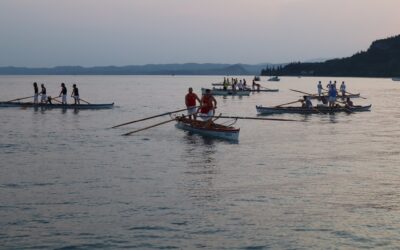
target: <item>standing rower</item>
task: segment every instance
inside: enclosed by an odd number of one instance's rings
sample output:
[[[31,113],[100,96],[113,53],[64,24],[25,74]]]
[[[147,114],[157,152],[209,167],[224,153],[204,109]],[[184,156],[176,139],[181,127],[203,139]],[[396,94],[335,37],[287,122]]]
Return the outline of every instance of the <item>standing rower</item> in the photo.
[[[36,82],[33,83],[34,91],[34,99],[33,103],[36,104],[38,104],[38,95],[39,95],[38,91],[38,87]]]
[[[61,90],[59,96],[60,97],[62,97],[62,104],[67,104],[67,89],[64,83],[61,83]]]
[[[187,109],[189,119],[192,119],[192,115],[194,120],[196,120],[196,115],[197,111],[196,106],[196,99],[200,104],[201,102],[201,101],[198,96],[194,93],[192,88],[191,86],[188,90],[188,92],[185,97],[185,102]]]
[[[211,117],[215,114],[215,110],[217,107],[217,103],[216,99],[212,96],[211,91],[210,89],[206,89],[206,91],[204,95],[202,96],[201,101],[201,105],[198,111],[200,114],[199,116],[204,120],[206,121],[211,119]]]
[[[344,81],[343,80],[340,86],[340,90],[342,94],[342,98],[344,98],[346,93],[346,86]]]
[[[318,92],[318,94],[319,98],[322,94],[322,87],[323,89],[321,81],[319,81],[317,86]]]
[[[328,92],[329,107],[333,108],[335,105],[337,95],[337,91],[335,87],[332,85]]]
[[[47,96],[46,87],[45,89],[43,82],[41,85],[41,94],[40,92],[41,96],[41,103],[46,103],[47,101]]]
[[[79,91],[77,87],[76,88],[76,84],[73,84],[73,89],[71,94],[71,98],[72,96],[74,99],[74,104],[80,104]]]

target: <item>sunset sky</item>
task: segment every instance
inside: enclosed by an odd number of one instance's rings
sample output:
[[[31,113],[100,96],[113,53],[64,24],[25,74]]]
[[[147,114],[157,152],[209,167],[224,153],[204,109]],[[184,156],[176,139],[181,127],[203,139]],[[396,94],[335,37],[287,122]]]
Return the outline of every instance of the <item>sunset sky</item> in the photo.
[[[96,66],[165,63],[209,62],[214,63],[281,63],[295,61],[303,61],[318,58],[332,58],[349,56],[361,50],[366,50],[372,41],[400,34],[400,0],[157,0],[0,0],[0,66],[10,66],[48,67],[66,65]]]

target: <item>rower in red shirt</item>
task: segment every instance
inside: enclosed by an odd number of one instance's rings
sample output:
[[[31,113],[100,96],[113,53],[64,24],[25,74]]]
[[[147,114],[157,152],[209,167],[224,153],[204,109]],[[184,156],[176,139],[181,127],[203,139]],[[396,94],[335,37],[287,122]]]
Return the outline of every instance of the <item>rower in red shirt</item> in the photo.
[[[216,99],[212,96],[211,91],[210,89],[207,89],[205,94],[202,96],[201,101],[201,105],[198,112],[200,113],[199,115],[202,119],[206,121],[211,119],[211,117],[215,114],[215,110],[217,107],[217,103]]]
[[[196,99],[200,104],[201,102],[201,101],[198,96],[194,93],[193,94],[193,89],[190,87],[188,90],[188,92],[185,97],[185,103],[187,107],[188,115],[189,119],[192,119],[192,115],[194,120],[196,120],[196,115],[197,111],[196,106]]]

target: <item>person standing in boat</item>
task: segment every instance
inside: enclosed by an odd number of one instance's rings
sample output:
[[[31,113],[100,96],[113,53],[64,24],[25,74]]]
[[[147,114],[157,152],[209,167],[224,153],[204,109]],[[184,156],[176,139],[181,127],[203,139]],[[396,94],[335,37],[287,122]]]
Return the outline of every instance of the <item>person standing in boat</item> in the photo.
[[[326,85],[326,87],[328,90],[329,91],[331,89],[332,85],[332,81],[328,81],[330,82]]]
[[[260,84],[257,84],[255,80],[253,80],[252,83],[252,88],[254,91],[256,87],[257,89],[258,93],[260,90]]]
[[[80,104],[79,91],[76,85],[77,84],[73,84],[73,89],[71,95],[71,97],[75,98],[74,99],[74,104]]]
[[[337,92],[336,88],[332,85],[328,92],[328,95],[329,107],[333,108],[335,105],[336,100],[337,96]]]
[[[238,90],[241,91],[245,88],[244,87],[241,79],[238,84]]]
[[[61,83],[61,90],[59,96],[60,97],[62,97],[62,104],[67,104],[67,89],[64,83]]]
[[[33,98],[34,96],[34,100],[33,102],[34,104],[38,104],[38,95],[39,95],[37,83],[35,81],[33,84],[34,90],[34,94]]]
[[[215,109],[217,108],[217,103],[216,99],[212,96],[211,91],[210,89],[206,89],[206,91],[205,93],[202,97],[200,101],[201,106],[199,107],[198,112],[200,117],[205,121],[210,120],[215,113]]]
[[[322,87],[323,89],[321,81],[319,81],[317,86],[318,92],[318,96],[321,97],[322,93]]]
[[[189,119],[192,119],[192,115],[195,121],[197,117],[196,115],[197,111],[196,102],[197,100],[200,104],[201,102],[201,101],[199,97],[194,93],[192,88],[191,86],[188,90],[188,92],[185,97],[185,102],[187,109]]]
[[[41,96],[41,103],[47,103],[47,92],[45,87],[43,83],[41,85],[41,94],[40,92]]]
[[[340,91],[342,95],[342,98],[344,98],[346,93],[346,86],[344,81],[343,80],[340,86]]]

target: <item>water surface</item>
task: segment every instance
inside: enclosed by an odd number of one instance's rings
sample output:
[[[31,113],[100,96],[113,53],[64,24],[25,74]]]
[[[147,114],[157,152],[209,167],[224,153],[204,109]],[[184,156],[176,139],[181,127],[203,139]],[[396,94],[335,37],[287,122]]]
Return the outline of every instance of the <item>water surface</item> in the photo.
[[[60,82],[66,82],[70,92],[72,83],[77,83],[82,98],[93,103],[115,102],[117,107],[111,110],[53,110],[10,108],[0,108],[0,245],[5,249],[117,249],[124,248],[157,249],[173,248],[184,249],[196,248],[217,249],[260,249],[395,248],[400,245],[400,178],[399,119],[400,85],[387,79],[343,78],[312,78],[282,77],[280,82],[265,82],[263,86],[280,89],[279,93],[260,93],[245,97],[217,97],[219,112],[225,115],[256,116],[255,105],[276,105],[298,99],[300,95],[288,89],[316,92],[316,81],[345,80],[350,92],[359,92],[368,99],[354,99],[357,104],[372,104],[372,112],[329,115],[278,115],[272,117],[296,119],[306,122],[239,121],[234,125],[241,128],[239,143],[235,143],[193,135],[177,129],[172,122],[125,138],[120,134],[169,119],[164,117],[115,129],[107,129],[117,124],[185,107],[184,98],[187,88],[192,86],[198,94],[200,88],[221,80],[221,77],[124,76],[0,76],[0,101],[31,95],[33,81],[46,84],[48,93],[53,96],[58,95]]]

